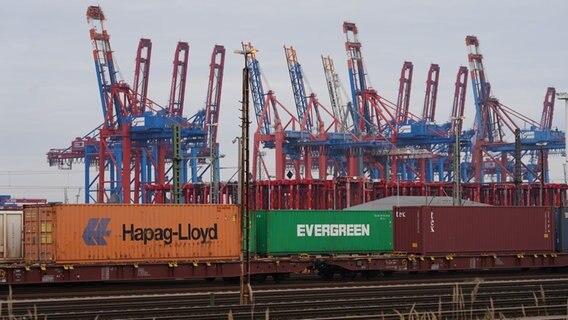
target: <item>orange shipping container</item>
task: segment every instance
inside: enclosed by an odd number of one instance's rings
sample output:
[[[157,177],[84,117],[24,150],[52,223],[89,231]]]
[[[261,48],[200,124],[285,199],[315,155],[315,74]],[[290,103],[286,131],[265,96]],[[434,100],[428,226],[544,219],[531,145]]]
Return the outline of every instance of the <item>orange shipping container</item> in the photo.
[[[223,260],[238,259],[241,252],[241,234],[239,208],[235,205],[117,205],[113,204],[69,205],[48,205],[26,206],[24,210],[24,249],[26,261],[33,263],[91,263],[213,260]]]

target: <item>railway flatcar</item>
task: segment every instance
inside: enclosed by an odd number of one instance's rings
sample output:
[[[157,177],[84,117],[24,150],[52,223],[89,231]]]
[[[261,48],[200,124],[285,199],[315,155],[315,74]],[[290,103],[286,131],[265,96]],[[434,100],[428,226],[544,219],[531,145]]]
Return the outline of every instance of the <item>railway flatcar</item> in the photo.
[[[235,278],[241,276],[243,263],[242,224],[239,207],[235,205],[128,205],[106,204],[78,205],[47,204],[25,206],[23,212],[19,212],[18,219],[8,219],[7,229],[14,230],[4,246],[24,249],[8,256],[0,256],[0,284],[55,283],[105,281],[145,281],[150,280]],[[252,264],[254,273],[275,276],[302,271],[308,267],[309,261],[283,257],[278,259],[257,259]]]
[[[568,256],[566,252],[568,216],[550,207],[435,206],[414,206],[398,207],[393,207],[394,245],[392,254],[375,255],[364,257],[342,257],[338,256],[323,258],[318,263],[320,270],[326,277],[330,277],[330,272],[337,272],[352,277],[355,273],[372,274],[376,273],[409,272],[451,270],[519,269],[568,266]],[[556,230],[556,223],[565,227]],[[558,245],[563,241],[563,246]]]
[[[331,279],[336,273],[349,280],[358,274],[367,276],[397,272],[510,269],[568,267],[568,213],[547,207],[478,207],[396,206],[391,210],[326,211],[316,210],[275,210],[250,212],[250,271],[253,280],[262,280],[270,275],[278,281],[291,273],[314,272]],[[77,205],[49,204],[26,206],[22,212],[1,215],[2,230],[0,266],[0,284],[49,283],[101,281],[144,281],[151,280],[236,278],[240,276],[247,258],[243,237],[243,224],[238,205],[117,205],[111,204]]]

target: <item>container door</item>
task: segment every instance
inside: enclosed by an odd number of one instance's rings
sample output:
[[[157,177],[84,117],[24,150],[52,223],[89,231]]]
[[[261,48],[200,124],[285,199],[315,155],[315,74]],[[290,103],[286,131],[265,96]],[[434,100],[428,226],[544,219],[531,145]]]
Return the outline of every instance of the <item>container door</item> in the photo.
[[[9,213],[5,215],[5,227],[1,230],[5,230],[6,236],[6,241],[3,246],[5,249],[4,258],[12,259],[21,258],[23,253],[22,248],[22,213]]]

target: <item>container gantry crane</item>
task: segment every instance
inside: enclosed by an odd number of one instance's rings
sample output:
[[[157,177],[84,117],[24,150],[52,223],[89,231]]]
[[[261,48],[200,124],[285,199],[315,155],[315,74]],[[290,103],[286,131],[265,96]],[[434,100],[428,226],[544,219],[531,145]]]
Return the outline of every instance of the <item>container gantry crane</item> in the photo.
[[[152,203],[169,201],[167,194],[171,189],[170,180],[166,177],[171,170],[172,128],[174,124],[180,125],[186,164],[192,149],[200,149],[207,145],[207,132],[193,123],[183,116],[183,105],[189,46],[181,41],[177,46],[169,105],[165,109],[147,97],[152,46],[150,39],[141,39],[138,46],[133,89],[119,78],[110,43],[110,35],[104,26],[105,16],[99,6],[90,6],[87,11],[87,19],[91,27],[90,34],[104,122],[101,126],[82,137],[74,140],[71,147],[66,149],[52,149],[48,154],[49,164],[64,164],[81,161],[85,161],[85,203],[92,202]],[[98,175],[92,180],[89,174],[89,165],[95,165],[98,169]],[[182,175],[187,178],[187,166],[183,166]]]
[[[468,59],[470,66],[471,79],[476,110],[476,117],[474,125],[474,138],[472,150],[472,168],[468,180],[473,180],[478,183],[482,183],[488,178],[494,181],[505,182],[514,180],[514,160],[515,144],[506,141],[506,136],[514,134],[519,129],[521,137],[521,153],[522,167],[529,182],[531,178],[539,175],[535,171],[535,166],[528,163],[525,156],[534,159],[535,150],[547,150],[549,154],[562,152],[565,147],[563,140],[564,133],[559,131],[552,131],[544,128],[551,117],[548,113],[553,111],[553,107],[550,103],[550,99],[545,98],[543,114],[543,120],[539,123],[503,104],[497,99],[491,95],[491,87],[487,79],[483,63],[483,57],[479,50],[479,42],[476,36],[466,36],[466,45],[468,49]],[[548,167],[547,163],[539,165],[540,169]],[[547,176],[544,172],[540,175],[542,180]],[[550,91],[547,90],[547,98]]]
[[[343,161],[346,148],[345,146],[353,143],[354,134],[344,131],[342,120],[335,117],[336,112],[321,104],[317,98],[315,93],[311,92],[307,95],[304,81],[305,77],[301,66],[298,60],[296,50],[292,47],[284,47],[285,54],[290,77],[292,90],[295,98],[298,114],[298,118],[301,123],[301,130],[308,134],[308,139],[294,140],[290,141],[290,148],[301,150],[299,153],[303,162],[303,171],[305,179],[312,179],[312,170],[316,169],[318,173],[318,179],[322,180],[326,179],[328,172],[335,176],[337,172],[341,172],[341,169],[344,165]],[[322,115],[326,115],[331,121],[330,126],[325,125]],[[295,161],[295,170],[299,173],[298,161]],[[317,163],[312,160],[317,158]]]
[[[275,166],[275,179],[282,182],[286,177],[290,178],[294,176],[299,177],[299,172],[294,173],[286,172],[287,159],[299,159],[299,154],[295,153],[293,149],[289,149],[288,141],[292,139],[301,139],[306,133],[301,131],[301,126],[299,121],[276,97],[272,89],[264,94],[260,64],[252,44],[242,42],[243,51],[252,53],[246,55],[248,72],[249,76],[250,89],[258,126],[254,134],[253,157],[252,163],[253,179],[255,181],[265,172],[267,177],[270,175],[264,159],[264,154],[261,148],[270,149],[274,149],[275,158],[274,162]],[[288,115],[284,122],[280,114]]]
[[[373,180],[381,177],[385,179],[390,176],[390,181],[396,181],[397,173],[397,156],[388,157],[393,148],[396,148],[396,123],[396,106],[382,97],[378,95],[377,91],[368,87],[367,80],[361,49],[362,45],[358,38],[358,29],[353,22],[343,22],[343,29],[346,39],[345,45],[353,106],[353,132],[360,140],[371,142],[366,148],[352,146],[349,152],[347,176],[363,176],[365,171],[369,172]],[[376,149],[371,153],[380,155],[368,157],[366,164],[363,160],[365,149]],[[377,169],[383,171],[378,173]],[[390,161],[390,172],[389,169],[389,159]],[[381,149],[378,153],[377,148]]]

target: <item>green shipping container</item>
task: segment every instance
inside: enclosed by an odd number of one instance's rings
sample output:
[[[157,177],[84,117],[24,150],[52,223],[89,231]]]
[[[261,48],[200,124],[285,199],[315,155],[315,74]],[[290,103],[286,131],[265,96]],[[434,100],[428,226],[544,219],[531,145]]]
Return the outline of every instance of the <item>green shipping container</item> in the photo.
[[[256,211],[256,249],[259,254],[266,255],[295,254],[329,254],[352,253],[376,253],[393,252],[393,222],[392,211],[342,211],[320,210],[276,210],[272,211]]]

